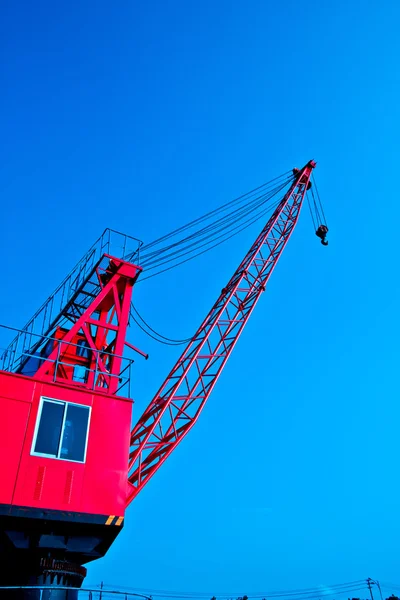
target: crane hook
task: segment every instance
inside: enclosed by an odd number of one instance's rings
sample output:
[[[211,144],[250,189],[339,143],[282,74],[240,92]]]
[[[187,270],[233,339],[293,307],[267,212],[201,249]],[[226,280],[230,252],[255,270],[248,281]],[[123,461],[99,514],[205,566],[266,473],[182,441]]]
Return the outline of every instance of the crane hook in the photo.
[[[317,238],[318,236],[321,240],[321,244],[325,246],[328,246],[328,241],[326,240],[326,236],[328,232],[328,227],[325,225],[321,225],[317,228],[316,232]]]

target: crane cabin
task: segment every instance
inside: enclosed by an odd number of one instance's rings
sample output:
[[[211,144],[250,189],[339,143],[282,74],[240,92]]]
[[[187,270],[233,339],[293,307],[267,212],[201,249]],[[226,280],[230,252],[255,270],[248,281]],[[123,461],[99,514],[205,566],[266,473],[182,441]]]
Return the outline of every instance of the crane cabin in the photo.
[[[130,372],[132,360],[123,357],[133,287],[142,270],[138,265],[107,253],[101,245],[81,262],[24,329],[18,332],[2,356],[0,376],[0,553],[2,558],[0,585],[27,585],[34,580],[49,585],[56,578],[59,585],[80,587],[86,572],[84,564],[103,556],[123,526],[126,505],[129,446],[133,402],[130,396]]]

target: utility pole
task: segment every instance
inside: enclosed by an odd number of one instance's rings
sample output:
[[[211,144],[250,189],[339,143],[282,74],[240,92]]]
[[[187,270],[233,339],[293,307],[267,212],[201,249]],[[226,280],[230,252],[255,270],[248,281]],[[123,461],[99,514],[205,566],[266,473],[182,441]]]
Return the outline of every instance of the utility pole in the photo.
[[[372,587],[372,585],[376,585],[378,587],[380,595],[380,599],[383,600],[383,597],[381,587],[379,581],[375,580],[372,580],[372,578],[367,578],[367,583],[370,590],[371,598],[371,600],[373,600]]]
[[[370,592],[371,600],[374,600],[372,589],[372,584],[374,584],[374,582],[371,578],[367,578],[367,584]]]

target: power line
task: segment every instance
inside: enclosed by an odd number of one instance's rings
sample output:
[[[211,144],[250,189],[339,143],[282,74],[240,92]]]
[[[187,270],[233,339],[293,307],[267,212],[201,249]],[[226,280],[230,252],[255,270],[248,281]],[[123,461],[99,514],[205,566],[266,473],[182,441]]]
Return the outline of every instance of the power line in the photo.
[[[367,579],[340,584],[326,585],[303,589],[261,592],[246,593],[249,599],[273,598],[289,598],[292,600],[310,600],[318,598],[333,596],[356,592],[368,589]],[[242,597],[243,595],[243,590],[239,592],[221,592],[217,593],[211,592],[188,592],[164,590],[159,590],[143,588],[132,588],[126,586],[120,589],[128,590],[132,590],[156,597],[174,599],[198,599],[215,597],[219,600]]]

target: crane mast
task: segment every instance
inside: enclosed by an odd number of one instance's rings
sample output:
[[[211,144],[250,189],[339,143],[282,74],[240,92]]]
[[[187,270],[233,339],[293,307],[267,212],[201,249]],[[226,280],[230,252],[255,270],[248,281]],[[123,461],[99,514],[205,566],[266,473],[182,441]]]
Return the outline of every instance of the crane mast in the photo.
[[[131,432],[127,505],[131,502],[182,440],[196,422],[256,304],[286,245],[296,225],[306,192],[311,185],[310,178],[316,163],[312,160],[300,170],[294,170],[295,178],[290,188],[256,239],[227,284],[222,290],[219,297]]]

